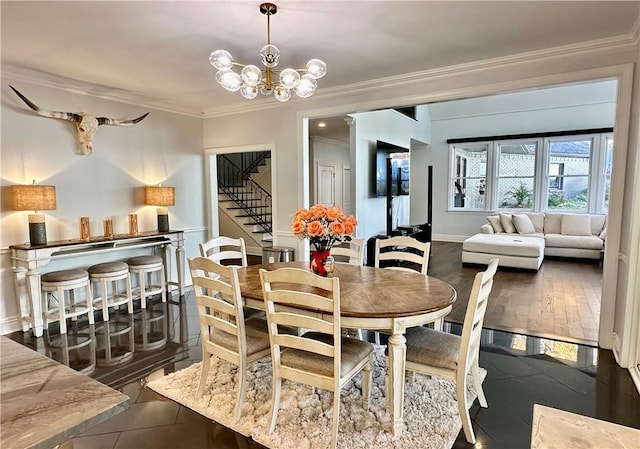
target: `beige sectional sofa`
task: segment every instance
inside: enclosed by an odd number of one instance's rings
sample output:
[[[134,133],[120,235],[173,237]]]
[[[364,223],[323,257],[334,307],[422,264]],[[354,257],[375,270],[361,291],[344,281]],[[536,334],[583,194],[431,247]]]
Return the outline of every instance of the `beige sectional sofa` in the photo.
[[[487,216],[488,222],[481,227],[481,232],[465,240],[463,244],[462,263],[487,264],[494,257],[500,258],[500,265],[512,267],[538,270],[546,256],[568,257],[600,260],[606,237],[606,215],[522,212],[513,214],[503,213]]]

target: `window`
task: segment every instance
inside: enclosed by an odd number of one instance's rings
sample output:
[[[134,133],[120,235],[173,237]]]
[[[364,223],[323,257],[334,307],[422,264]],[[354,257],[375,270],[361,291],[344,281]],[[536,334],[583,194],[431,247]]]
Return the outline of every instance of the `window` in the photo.
[[[477,144],[475,145],[461,145],[454,148],[453,155],[454,174],[452,183],[453,199],[452,203],[455,208],[474,209],[485,209],[486,180],[488,144]]]
[[[594,138],[564,138],[562,139],[552,139],[548,140],[549,152],[549,161],[548,165],[549,187],[547,191],[547,210],[569,209],[574,211],[587,212],[592,147]],[[559,166],[563,166],[563,174],[553,172],[552,166]],[[558,187],[552,188],[552,178],[557,180]]]
[[[500,208],[532,209],[534,198],[534,187],[536,158],[538,141],[515,141],[511,142],[497,142],[498,164],[498,203]]]
[[[504,210],[569,211],[580,213],[607,213],[608,208],[613,154],[613,135],[609,132],[603,132],[581,135],[577,132],[559,132],[526,136],[504,136],[512,139],[485,141],[466,139],[449,139],[451,159],[450,210]],[[612,131],[610,128],[596,131]]]

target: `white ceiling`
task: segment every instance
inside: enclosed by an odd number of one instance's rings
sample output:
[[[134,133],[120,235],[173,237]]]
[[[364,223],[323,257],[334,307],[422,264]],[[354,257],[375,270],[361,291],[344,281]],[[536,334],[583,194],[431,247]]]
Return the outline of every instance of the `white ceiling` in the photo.
[[[15,1],[2,0],[1,4],[1,60],[3,74],[109,98],[135,101],[145,105],[178,112],[204,115],[256,101],[275,101],[274,99],[246,100],[238,94],[225,91],[214,80],[215,70],[208,63],[209,52],[219,48],[228,49],[240,63],[259,64],[258,52],[266,42],[266,19],[258,10],[259,1],[105,1],[101,2]],[[271,37],[282,53],[280,68],[303,66],[309,58],[317,57],[328,62],[328,74],[320,80],[317,95],[342,86],[436,68],[588,41],[630,36],[638,32],[640,1],[513,1],[299,1],[283,0],[277,3],[279,11],[271,20]]]

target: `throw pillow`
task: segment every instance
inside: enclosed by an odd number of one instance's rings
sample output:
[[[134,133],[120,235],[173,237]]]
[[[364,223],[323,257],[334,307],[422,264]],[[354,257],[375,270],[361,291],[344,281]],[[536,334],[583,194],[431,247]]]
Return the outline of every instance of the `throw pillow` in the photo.
[[[570,214],[563,214],[561,220],[561,235],[591,236],[593,234],[591,233],[590,216],[588,215]]]
[[[516,229],[513,223],[512,214],[500,213],[500,221],[503,228],[506,233],[515,233]]]
[[[501,233],[505,232],[500,220],[500,216],[498,215],[492,215],[487,217],[487,219],[493,228],[495,233]]]
[[[530,218],[530,219],[533,224],[536,233],[543,233],[544,226],[544,222],[545,214],[540,212],[539,213],[533,212],[529,212],[525,214]]]
[[[554,213],[546,213],[544,217],[544,234],[561,234],[561,220],[562,214]]]
[[[523,213],[524,214],[513,214],[512,219],[514,225],[518,233],[523,234],[532,234],[536,232],[536,231],[532,222],[528,215]]]

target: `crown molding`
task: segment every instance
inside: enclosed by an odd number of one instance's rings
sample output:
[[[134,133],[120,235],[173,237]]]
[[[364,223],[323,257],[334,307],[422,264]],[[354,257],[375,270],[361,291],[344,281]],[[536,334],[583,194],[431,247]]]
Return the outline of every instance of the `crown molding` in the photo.
[[[138,105],[143,108],[147,108],[194,117],[202,118],[202,113],[161,99],[144,96],[125,90],[80,81],[37,70],[3,63],[1,73],[3,78],[8,77],[22,82],[65,91],[73,93],[122,103]]]
[[[331,138],[323,136],[311,136],[311,139],[315,142],[325,143],[328,144],[340,147],[342,149],[349,149],[350,145],[349,144],[334,138]]]

